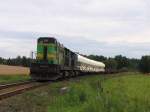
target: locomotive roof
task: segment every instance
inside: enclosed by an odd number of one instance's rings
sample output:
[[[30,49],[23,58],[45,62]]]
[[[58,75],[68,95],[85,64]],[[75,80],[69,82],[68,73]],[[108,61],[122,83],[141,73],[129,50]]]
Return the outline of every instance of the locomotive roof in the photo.
[[[39,39],[38,37],[38,42],[45,40],[47,40],[49,42],[56,42],[58,40],[54,37],[40,37]]]
[[[39,37],[38,40],[42,40],[46,39],[51,40],[56,40],[56,38],[54,37]]]

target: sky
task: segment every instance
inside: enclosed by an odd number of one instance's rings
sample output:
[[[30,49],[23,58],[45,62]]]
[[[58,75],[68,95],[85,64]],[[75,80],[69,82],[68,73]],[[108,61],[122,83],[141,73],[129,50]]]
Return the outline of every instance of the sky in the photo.
[[[19,55],[24,56],[30,56],[30,51],[36,51],[36,41],[38,37],[50,37],[52,36],[56,38],[65,46],[75,52],[79,52],[82,54],[90,55],[88,54],[103,55],[109,57],[113,57],[119,54],[132,58],[139,58],[144,55],[150,55],[150,1],[148,0],[0,0],[0,57],[11,58],[15,57]]]

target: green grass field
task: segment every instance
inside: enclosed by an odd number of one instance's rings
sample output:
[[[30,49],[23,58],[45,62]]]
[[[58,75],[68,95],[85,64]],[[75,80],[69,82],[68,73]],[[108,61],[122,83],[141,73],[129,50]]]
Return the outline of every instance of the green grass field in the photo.
[[[127,73],[122,75],[124,75],[125,76],[112,77],[94,76],[92,77],[82,78],[80,82],[76,83],[76,82],[70,84],[70,89],[68,93],[62,96],[58,95],[56,95],[56,97],[55,101],[50,104],[49,108],[49,112],[149,112],[150,110],[150,78],[149,76],[145,76],[140,74]]]
[[[19,111],[26,112],[80,112],[150,112],[150,76],[141,74],[139,73],[120,73],[122,74],[118,74],[111,76],[103,76],[97,75],[91,76],[81,77],[67,81],[56,82],[45,87],[39,88],[35,90],[27,92],[23,94],[6,100],[0,103],[0,107],[3,111],[4,112],[11,110],[11,112],[21,112]],[[60,91],[62,87],[67,87],[68,89],[64,91]],[[15,104],[11,103],[15,100]]]
[[[11,83],[15,82],[22,81],[30,79],[31,78],[27,75],[0,75],[0,84]]]

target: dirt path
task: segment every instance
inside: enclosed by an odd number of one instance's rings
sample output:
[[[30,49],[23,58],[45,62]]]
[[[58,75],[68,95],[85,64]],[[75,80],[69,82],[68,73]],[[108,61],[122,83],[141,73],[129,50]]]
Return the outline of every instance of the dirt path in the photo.
[[[29,68],[23,67],[14,66],[0,65],[0,75],[28,75],[30,71],[29,72]]]

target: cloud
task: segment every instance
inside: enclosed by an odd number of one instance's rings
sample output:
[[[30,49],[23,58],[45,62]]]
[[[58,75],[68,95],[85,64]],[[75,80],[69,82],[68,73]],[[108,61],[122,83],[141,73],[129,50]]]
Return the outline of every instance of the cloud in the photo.
[[[113,56],[117,54],[123,54],[132,57],[134,56],[139,57],[144,54],[148,54],[149,48],[150,38],[150,16],[149,11],[150,1],[146,0],[83,0],[34,0],[27,1],[23,0],[17,0],[9,1],[11,0],[1,1],[0,8],[0,49],[1,51],[0,55],[8,57],[11,56],[15,56],[19,54],[23,55],[27,55],[30,50],[35,49],[36,39],[40,36],[46,36],[53,35],[62,41],[65,45],[74,50],[89,54],[93,53],[98,54],[102,54],[108,56]],[[130,49],[130,52],[126,52],[125,48]],[[73,40],[71,41],[67,39]]]
[[[116,55],[121,54],[130,57],[135,58],[133,57],[140,58],[142,54],[143,55],[149,54],[150,43],[148,42],[143,43],[139,43],[121,42],[123,43],[113,42],[112,43],[105,41],[101,41],[101,42],[93,40],[94,39],[89,39],[81,37],[69,37],[61,35],[50,34],[46,33],[30,32],[10,32],[9,30],[9,33],[0,31],[0,34],[2,34],[8,38],[2,38],[0,42],[0,52],[1,50],[0,56],[9,58],[10,57],[15,57],[19,55],[24,56],[24,55],[29,57],[31,51],[36,51],[36,42],[38,37],[46,36],[47,37],[56,37],[58,41],[66,47],[70,49],[75,52],[79,52],[79,53],[88,55],[90,54],[94,54],[108,56],[114,57]],[[26,38],[22,38],[22,36],[24,37],[28,37]],[[1,38],[2,36],[0,35],[0,36]]]

